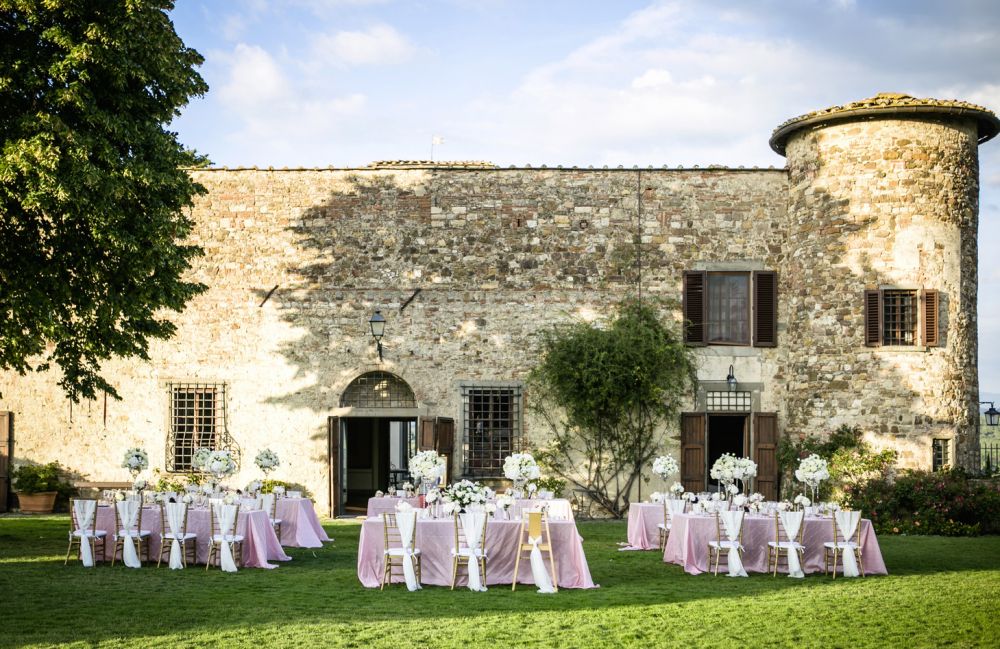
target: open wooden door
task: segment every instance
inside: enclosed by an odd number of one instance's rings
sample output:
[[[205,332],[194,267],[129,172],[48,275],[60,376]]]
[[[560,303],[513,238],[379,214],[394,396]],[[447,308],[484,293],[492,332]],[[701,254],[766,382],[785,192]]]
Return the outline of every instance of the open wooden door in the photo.
[[[13,412],[3,411],[0,414],[0,512],[8,512],[8,506],[10,490],[10,467],[13,450],[13,430],[12,426]]]
[[[686,491],[695,492],[700,492],[706,489],[706,444],[707,418],[704,413],[682,413],[681,432],[681,481]]]
[[[756,491],[760,493],[769,501],[778,501],[778,473],[777,454],[778,438],[777,417],[776,413],[755,413],[753,425],[754,431],[754,440],[753,457],[758,469],[756,481]]]
[[[342,490],[341,483],[342,477],[340,452],[341,446],[341,433],[340,418],[332,415],[328,420],[328,454],[329,488],[330,517],[335,517],[342,514]]]
[[[445,478],[446,482],[450,480],[452,474],[453,464],[455,430],[454,419],[445,417],[423,417],[419,420],[418,441],[418,450],[432,450],[447,457],[447,472]]]

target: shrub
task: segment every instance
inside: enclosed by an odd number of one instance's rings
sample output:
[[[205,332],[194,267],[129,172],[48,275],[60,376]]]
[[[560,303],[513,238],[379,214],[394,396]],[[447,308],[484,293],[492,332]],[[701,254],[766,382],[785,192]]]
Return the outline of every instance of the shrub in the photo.
[[[934,472],[911,470],[904,471],[893,481],[883,478],[878,478],[845,488],[841,504],[861,511],[871,519],[878,533],[960,536],[1000,533],[1000,481],[970,480],[968,474],[959,468],[946,471]]]
[[[65,471],[57,461],[42,465],[23,465],[14,469],[11,474],[15,491],[30,494],[55,491],[57,495],[55,506],[58,511],[67,505],[69,498],[76,494],[76,488],[64,478]]]
[[[830,480],[820,485],[818,495],[820,499],[841,500],[846,490],[871,480],[890,480],[898,457],[897,452],[890,449],[877,451],[863,440],[861,428],[842,425],[824,439],[814,435],[785,436],[779,441],[778,460],[781,473],[781,488],[786,497],[797,491],[799,484],[793,477],[800,460],[814,453],[828,460]]]

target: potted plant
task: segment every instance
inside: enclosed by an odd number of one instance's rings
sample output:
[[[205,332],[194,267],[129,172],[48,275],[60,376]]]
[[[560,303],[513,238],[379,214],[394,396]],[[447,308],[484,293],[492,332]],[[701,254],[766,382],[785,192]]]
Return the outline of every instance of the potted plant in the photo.
[[[42,465],[23,465],[15,468],[12,474],[14,490],[18,498],[21,513],[52,513],[57,496],[62,492],[68,492],[72,490],[71,486],[61,478],[62,469],[57,461]]]

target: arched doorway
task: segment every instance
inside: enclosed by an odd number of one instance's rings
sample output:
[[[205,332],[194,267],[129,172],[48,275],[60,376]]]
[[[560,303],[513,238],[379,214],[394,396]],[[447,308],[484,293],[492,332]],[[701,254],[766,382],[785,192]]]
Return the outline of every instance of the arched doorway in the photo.
[[[368,499],[378,491],[386,491],[390,485],[399,486],[408,479],[408,460],[417,450],[418,407],[413,390],[400,376],[384,371],[372,371],[358,375],[343,391],[340,401],[342,415],[336,427],[339,439],[337,489],[338,502],[333,503],[339,513],[361,513],[365,511]]]

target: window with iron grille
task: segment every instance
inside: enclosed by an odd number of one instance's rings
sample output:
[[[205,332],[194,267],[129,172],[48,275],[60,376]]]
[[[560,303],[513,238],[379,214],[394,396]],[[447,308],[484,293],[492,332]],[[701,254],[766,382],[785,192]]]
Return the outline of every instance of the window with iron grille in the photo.
[[[883,308],[883,321],[882,344],[886,346],[911,346],[917,344],[918,306],[917,290],[884,290],[882,294]]]
[[[463,391],[463,443],[465,474],[474,477],[502,477],[504,458],[520,450],[521,426],[521,388],[517,386],[464,386]]]
[[[387,372],[376,371],[366,373],[359,376],[346,387],[342,395],[340,405],[344,407],[373,408],[416,408],[415,396],[409,385],[402,378]]]
[[[866,346],[879,347],[914,347],[918,346],[935,347],[942,343],[939,333],[939,304],[941,296],[936,289],[909,289],[887,288],[885,289],[865,289],[864,294],[864,338]]]
[[[950,456],[950,440],[946,439],[932,439],[932,471],[939,471],[947,468],[951,466]]]
[[[239,465],[240,459],[239,448],[229,435],[226,418],[226,384],[173,383],[168,386],[170,402],[170,426],[167,439],[166,460],[166,471],[183,472],[192,471],[191,461],[195,448],[228,449]]]

